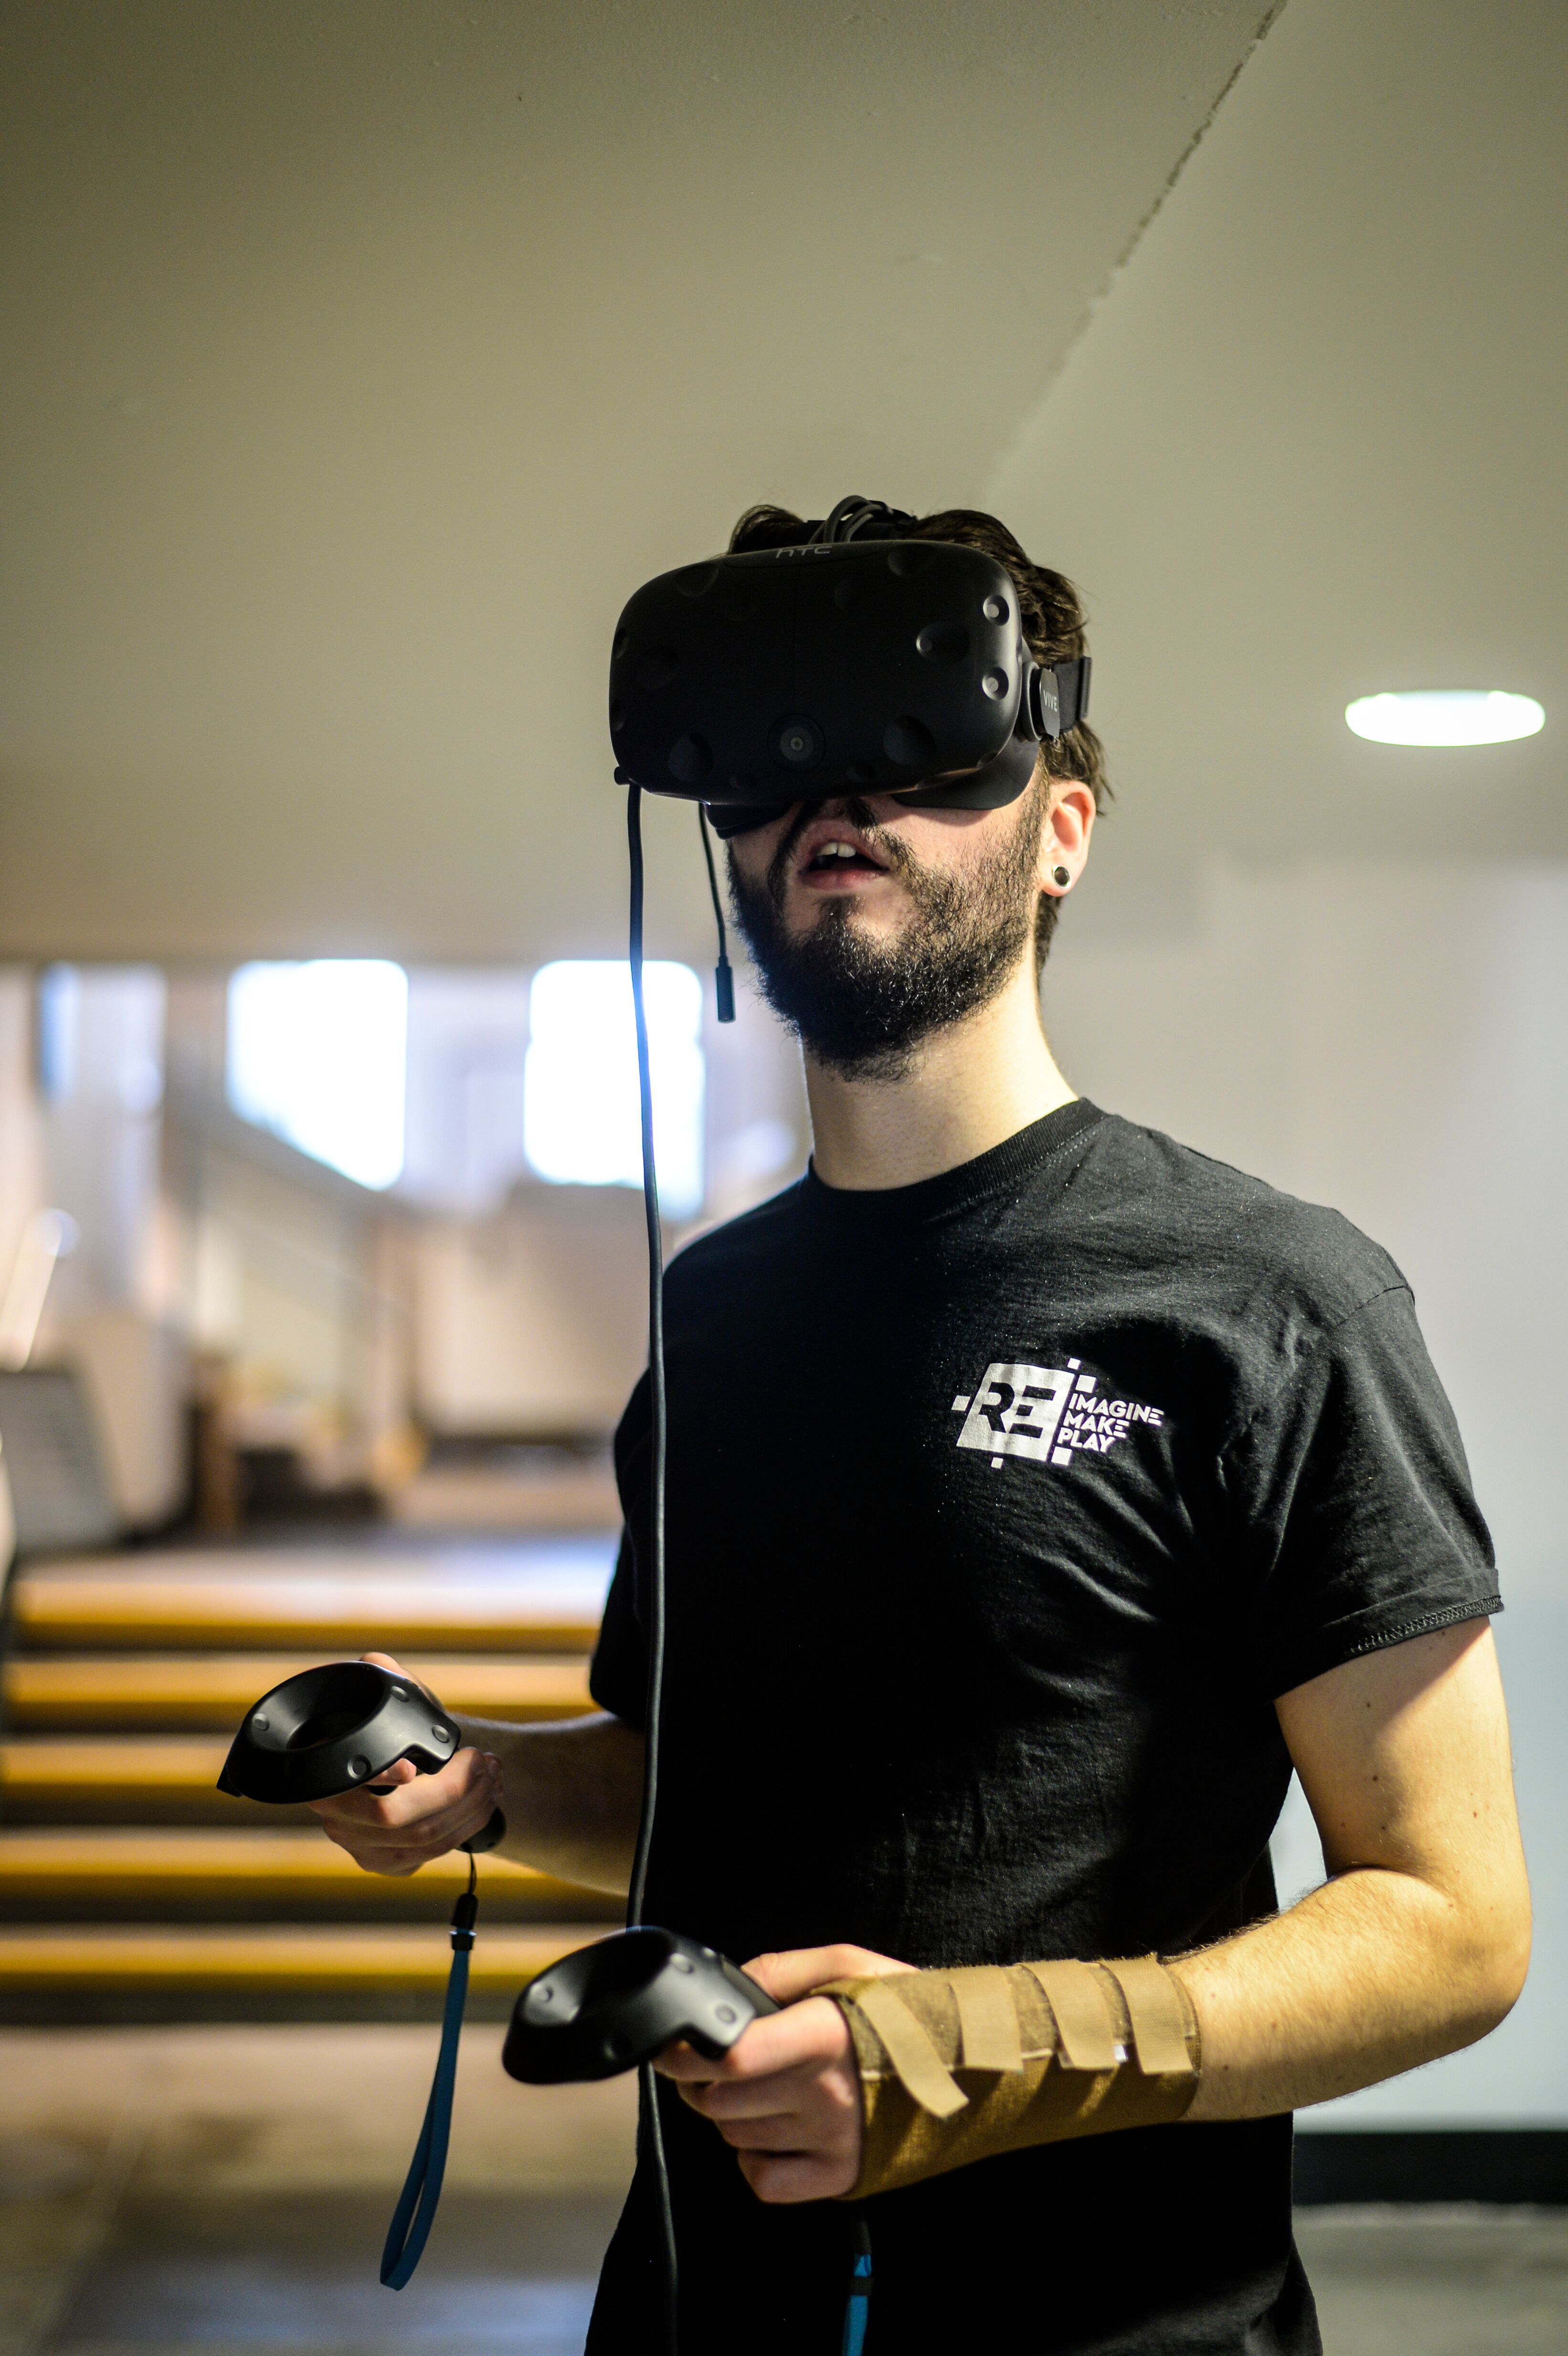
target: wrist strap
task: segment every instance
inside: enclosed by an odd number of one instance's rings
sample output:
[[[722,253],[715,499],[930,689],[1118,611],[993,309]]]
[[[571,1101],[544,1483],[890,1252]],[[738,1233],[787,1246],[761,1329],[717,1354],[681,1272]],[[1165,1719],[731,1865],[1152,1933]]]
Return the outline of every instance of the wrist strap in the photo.
[[[453,1954],[445,1997],[436,2068],[415,2152],[389,2227],[381,2259],[379,2278],[382,2286],[397,2290],[405,2286],[420,2262],[439,2203],[447,2156],[459,2040],[464,2009],[477,1908],[475,1869],[470,1859],[470,1889],[455,1902],[451,1929]]]

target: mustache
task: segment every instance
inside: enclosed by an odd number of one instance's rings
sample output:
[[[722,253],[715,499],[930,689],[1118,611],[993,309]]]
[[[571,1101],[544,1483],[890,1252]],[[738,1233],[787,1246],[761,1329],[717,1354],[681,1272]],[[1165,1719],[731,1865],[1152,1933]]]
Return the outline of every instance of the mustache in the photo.
[[[878,820],[868,803],[859,798],[836,798],[844,817],[871,845],[891,872],[906,878],[922,871],[922,864],[910,851],[903,840],[886,824]],[[802,803],[787,828],[770,862],[765,878],[770,897],[782,914],[796,848],[805,830],[822,815],[826,804]]]

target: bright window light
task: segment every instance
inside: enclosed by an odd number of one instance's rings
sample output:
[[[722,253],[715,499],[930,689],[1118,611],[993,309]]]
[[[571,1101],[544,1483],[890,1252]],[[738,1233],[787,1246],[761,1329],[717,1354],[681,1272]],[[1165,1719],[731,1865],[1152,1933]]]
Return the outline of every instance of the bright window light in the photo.
[[[542,968],[532,980],[524,1087],[524,1148],[538,1175],[555,1183],[641,1185],[639,1097],[629,967],[622,960],[562,960]],[[701,1044],[702,992],[698,975],[681,964],[651,960],[644,969],[655,1114],[655,1141],[661,1199],[673,1216],[690,1216],[703,1199],[704,1057]]]
[[[235,971],[229,986],[227,1086],[229,1103],[239,1114],[366,1186],[382,1190],[396,1182],[403,1164],[408,988],[406,974],[397,964],[370,958],[251,963]]]
[[[1544,708],[1531,697],[1497,691],[1460,690],[1429,690],[1379,693],[1354,701],[1345,709],[1348,726],[1360,736],[1373,742],[1422,746],[1461,746],[1511,741],[1539,733],[1544,723]]]

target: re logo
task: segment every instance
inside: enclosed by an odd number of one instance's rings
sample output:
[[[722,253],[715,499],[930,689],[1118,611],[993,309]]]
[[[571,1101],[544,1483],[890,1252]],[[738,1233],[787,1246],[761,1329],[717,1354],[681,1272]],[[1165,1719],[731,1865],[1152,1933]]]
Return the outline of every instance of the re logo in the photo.
[[[955,1444],[988,1453],[994,1469],[1008,1455],[1066,1466],[1080,1451],[1105,1454],[1127,1437],[1136,1422],[1160,1429],[1166,1420],[1162,1410],[1125,1398],[1102,1399],[1097,1394],[1095,1376],[1083,1372],[1081,1359],[1070,1358],[1061,1369],[1013,1364],[990,1365],[976,1392],[954,1399],[954,1412],[965,1416]]]

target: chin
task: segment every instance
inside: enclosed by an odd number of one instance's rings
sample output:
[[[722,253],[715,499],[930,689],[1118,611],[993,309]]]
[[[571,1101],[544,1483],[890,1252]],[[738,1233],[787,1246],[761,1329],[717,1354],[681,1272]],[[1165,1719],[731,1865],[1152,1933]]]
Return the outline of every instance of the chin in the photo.
[[[873,926],[862,894],[845,893],[830,897],[812,895],[799,920],[792,926],[798,937],[830,923],[845,924],[853,921],[866,925],[869,929],[893,931],[893,926]]]

